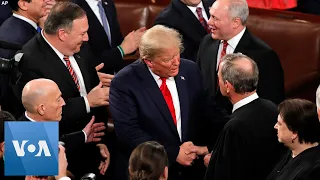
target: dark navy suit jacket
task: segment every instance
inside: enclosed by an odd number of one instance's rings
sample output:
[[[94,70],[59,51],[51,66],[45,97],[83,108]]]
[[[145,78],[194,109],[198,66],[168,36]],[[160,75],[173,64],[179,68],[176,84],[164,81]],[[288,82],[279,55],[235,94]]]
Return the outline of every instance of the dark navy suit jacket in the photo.
[[[201,75],[199,70],[195,63],[189,60],[181,59],[180,70],[178,75],[174,77],[179,97],[181,113],[181,140],[179,137],[176,126],[174,125],[173,120],[164,98],[158,86],[153,77],[144,63],[137,61],[121,70],[115,77],[111,83],[110,96],[110,110],[114,121],[116,134],[117,133],[120,146],[118,164],[123,167],[117,169],[122,175],[126,172],[128,165],[128,161],[131,151],[140,144],[147,141],[156,141],[164,145],[169,158],[169,179],[186,179],[186,177],[191,177],[192,168],[186,168],[179,165],[176,161],[179,151],[179,146],[185,142],[190,141],[197,145],[203,145],[207,146],[209,143],[207,136],[211,139],[215,138],[204,133],[215,131],[213,127],[219,123],[223,124],[227,118],[220,111],[216,109],[214,102],[209,100],[204,93],[201,79]],[[120,177],[116,175],[118,180],[126,179],[126,177]]]

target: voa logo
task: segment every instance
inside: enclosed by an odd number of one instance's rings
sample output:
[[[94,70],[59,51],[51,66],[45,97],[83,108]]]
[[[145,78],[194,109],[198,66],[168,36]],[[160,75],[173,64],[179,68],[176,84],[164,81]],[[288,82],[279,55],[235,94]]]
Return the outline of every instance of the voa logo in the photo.
[[[44,155],[44,156],[51,157],[51,153],[50,152],[46,141],[44,140],[39,140],[37,144],[31,144],[27,145],[27,142],[28,144],[29,140],[23,140],[19,142],[18,140],[12,140],[13,145],[16,153],[18,157],[24,157],[26,153],[25,150],[30,153],[36,153],[35,156],[36,157],[40,157]]]

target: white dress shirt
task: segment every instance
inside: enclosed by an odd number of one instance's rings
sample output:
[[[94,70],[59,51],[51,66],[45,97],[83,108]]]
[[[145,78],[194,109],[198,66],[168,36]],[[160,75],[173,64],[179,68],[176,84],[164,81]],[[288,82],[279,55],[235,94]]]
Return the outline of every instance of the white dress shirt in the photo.
[[[86,0],[87,3],[91,9],[94,13],[97,18],[102,26],[103,26],[102,20],[100,14],[98,5],[99,1],[102,1],[100,0]],[[107,21],[107,23],[106,21],[108,28],[109,34],[111,34],[110,30],[110,26],[108,20]],[[107,19],[107,17],[105,14],[106,18]]]
[[[245,105],[259,98],[258,94],[256,93],[253,94],[239,101],[233,105],[233,108],[232,113],[236,110]]]
[[[206,22],[208,22],[208,18],[209,19],[205,10],[204,5],[203,7],[203,3],[201,0],[200,2],[197,6],[197,7],[196,7],[191,6],[187,6],[196,17],[198,19],[199,19],[198,15],[196,11],[197,8],[198,7],[201,7],[202,9],[202,15]]]
[[[181,113],[179,97],[175,81],[173,77],[170,77],[166,79],[166,84],[170,92],[172,97],[173,103],[175,109],[175,113],[177,122],[177,130],[181,141],[181,134],[182,136],[181,129]],[[156,82],[159,88],[162,84],[162,81],[159,76],[152,72],[150,68],[149,69],[149,70],[151,74]]]
[[[77,75],[78,83],[79,81],[80,91],[79,89],[80,94],[84,99],[86,107],[87,113],[90,113],[90,108],[88,100],[86,96],[87,96],[87,93],[83,77],[80,69],[74,57],[75,56],[69,56],[69,61],[70,59],[71,66],[76,74]],[[44,39],[54,51],[61,60],[66,67],[66,63],[64,59],[62,58],[65,56],[54,47],[50,44],[43,34],[43,32],[41,32],[41,34]]]
[[[19,15],[15,13],[13,13],[13,16],[24,21],[25,21],[31,25],[37,30],[38,27],[36,22],[33,21],[23,16]]]
[[[29,121],[33,122],[37,122],[37,121],[28,116],[26,110],[25,112],[25,116]],[[87,135],[82,129],[82,131],[84,134],[85,138],[85,142],[87,142]]]
[[[233,53],[235,49],[242,37],[246,29],[246,26],[242,31],[235,36],[226,42],[228,42],[227,50],[226,48],[226,54],[231,54]],[[223,48],[223,42],[221,39],[220,43],[217,56],[217,61],[216,70],[217,70],[219,65],[221,53]]]

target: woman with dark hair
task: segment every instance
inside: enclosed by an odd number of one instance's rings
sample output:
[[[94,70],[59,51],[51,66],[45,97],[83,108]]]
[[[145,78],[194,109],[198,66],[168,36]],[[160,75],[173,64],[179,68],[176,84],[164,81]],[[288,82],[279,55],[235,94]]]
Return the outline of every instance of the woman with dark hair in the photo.
[[[299,99],[290,99],[282,102],[279,106],[279,112],[278,121],[275,126],[278,133],[278,141],[282,143],[290,150],[273,170],[267,179],[272,180],[320,180],[320,148],[319,144],[320,136],[320,123],[318,118],[316,105],[310,101]]]
[[[129,161],[129,172],[130,180],[167,180],[168,176],[168,161],[167,154],[163,146],[158,143],[154,141],[150,141],[143,143],[136,147],[131,154]]]

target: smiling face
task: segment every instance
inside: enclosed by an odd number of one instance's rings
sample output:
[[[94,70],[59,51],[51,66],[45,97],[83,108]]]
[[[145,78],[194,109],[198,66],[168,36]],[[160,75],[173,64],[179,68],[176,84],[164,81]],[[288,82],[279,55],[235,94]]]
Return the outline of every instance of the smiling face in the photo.
[[[226,40],[227,40],[231,39],[234,33],[233,22],[232,18],[230,17],[228,9],[229,5],[229,1],[223,1],[219,0],[214,3],[210,9],[209,14],[210,12],[210,17],[208,23],[208,24],[211,28],[211,34],[213,39]]]
[[[70,30],[64,29],[62,34],[61,32],[61,37],[64,42],[65,49],[66,51],[65,55],[71,56],[72,55],[79,52],[81,47],[82,43],[88,41],[89,39],[87,32],[89,28],[88,21],[86,16],[82,17],[73,21],[72,27]]]

